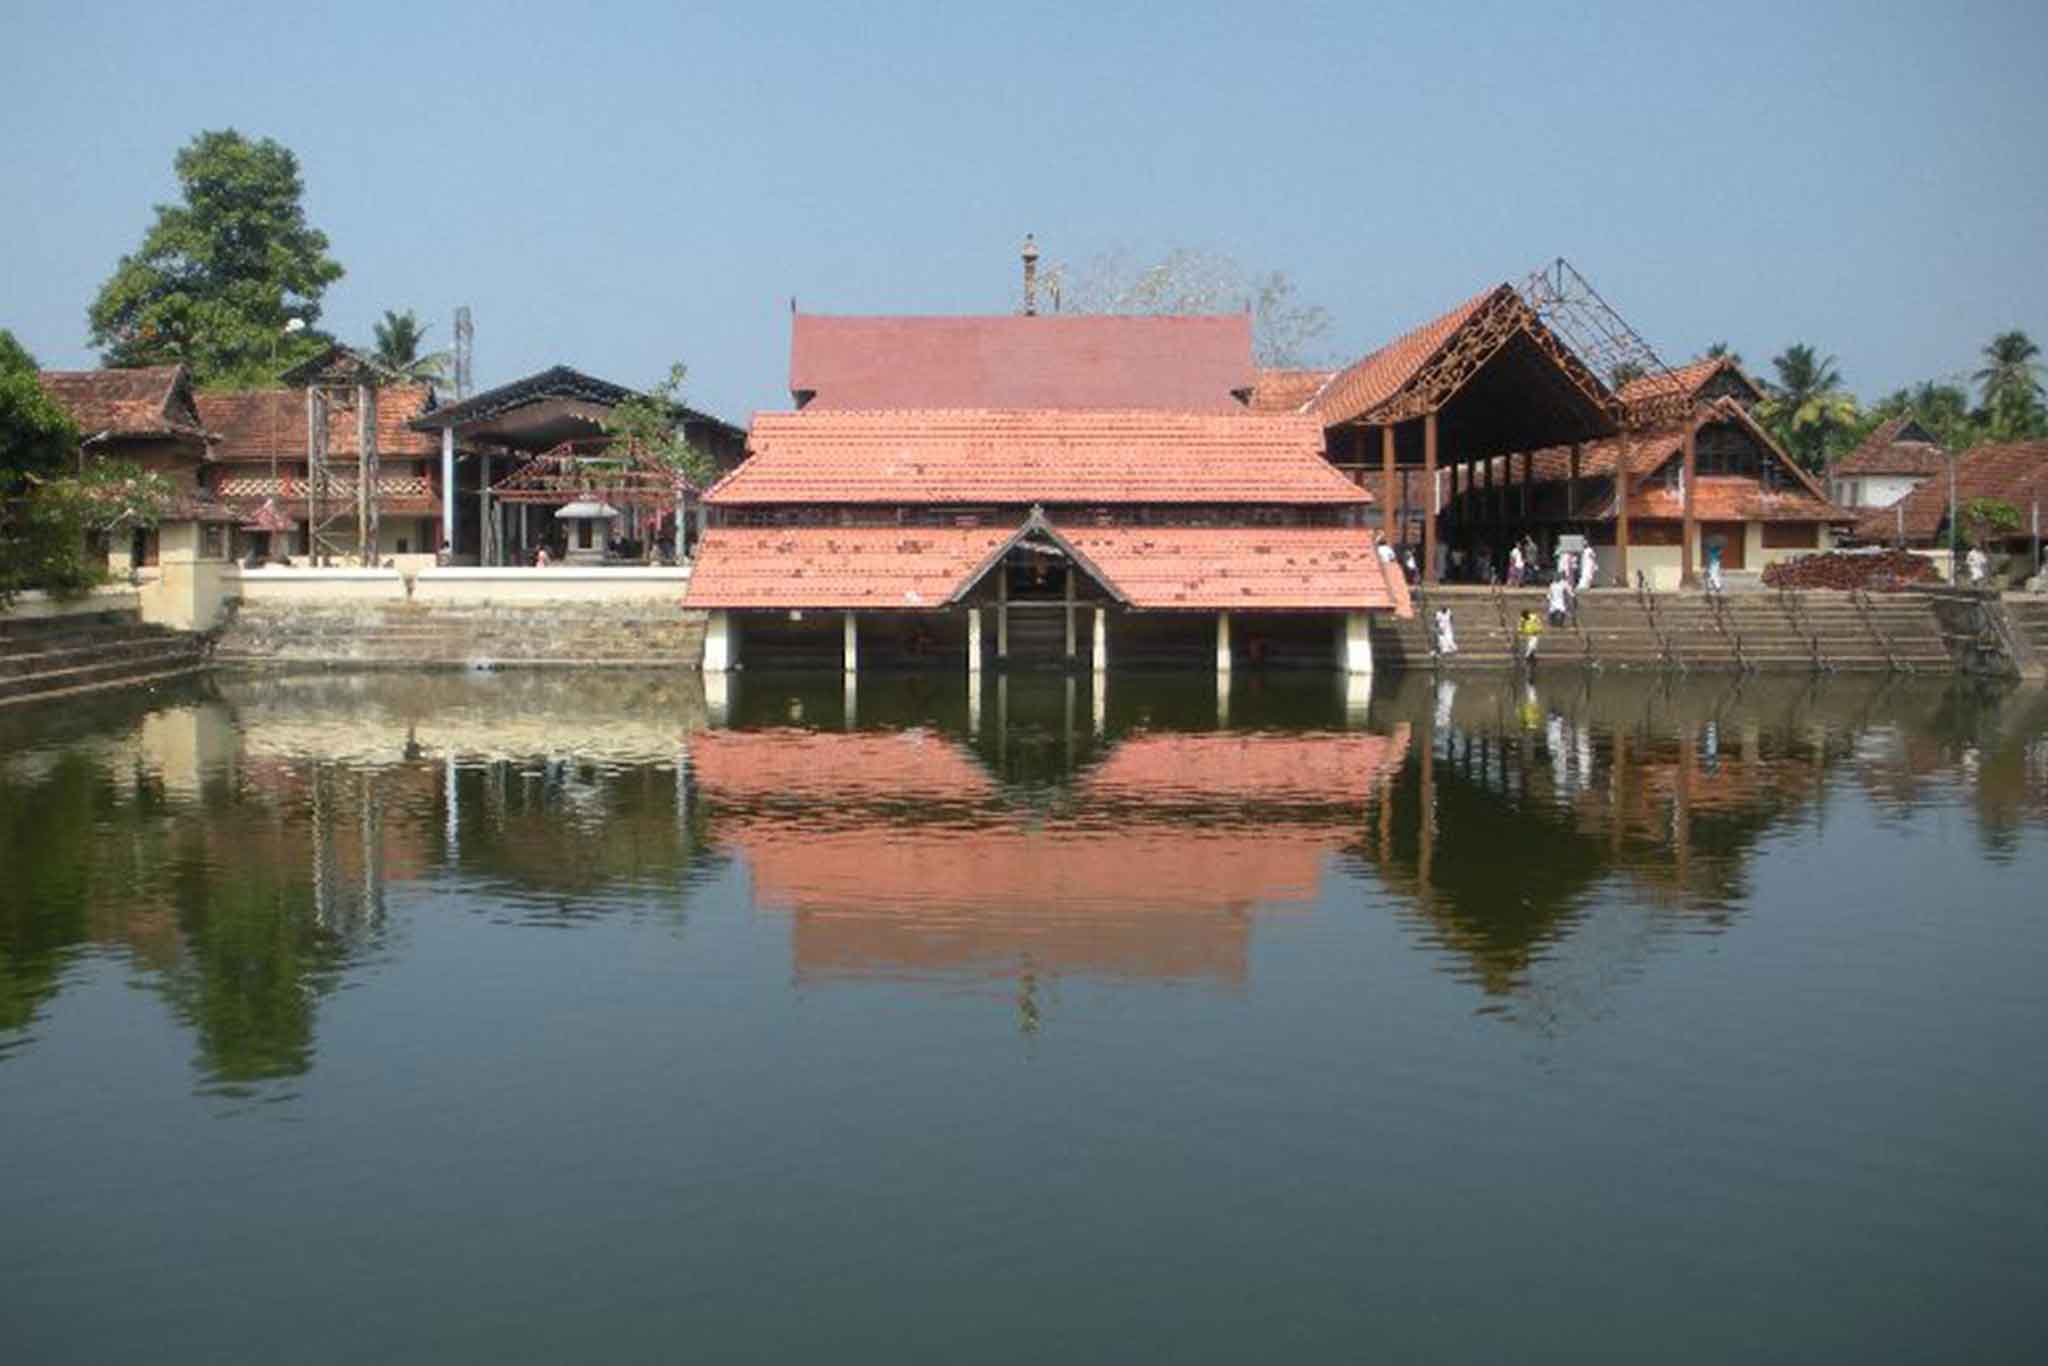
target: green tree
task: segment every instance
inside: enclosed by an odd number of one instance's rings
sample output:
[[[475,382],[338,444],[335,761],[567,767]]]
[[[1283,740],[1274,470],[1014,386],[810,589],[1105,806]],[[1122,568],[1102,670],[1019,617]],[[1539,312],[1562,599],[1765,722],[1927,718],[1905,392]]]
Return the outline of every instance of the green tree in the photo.
[[[328,238],[306,222],[298,161],[291,151],[271,139],[252,140],[233,129],[203,132],[175,155],[182,202],[156,206],[156,217],[136,252],[123,257],[89,308],[90,339],[110,367],[184,362],[202,385],[262,384],[332,341],[311,326],[320,316],[322,295],[345,271],[328,253]],[[287,336],[286,323],[296,317],[307,329]]]
[[[610,438],[609,452],[620,457],[650,460],[676,473],[701,490],[717,479],[718,471],[711,454],[689,443],[684,432],[682,394],[688,368],[679,362],[672,365],[667,377],[644,395],[637,395],[616,406],[602,424]]]
[[[1741,354],[1733,350],[1727,340],[1713,342],[1704,352],[1703,359],[1728,359],[1739,367],[1743,363]]]
[[[2048,413],[2044,413],[2039,346],[2022,330],[2012,330],[1997,335],[1981,352],[1986,364],[1972,376],[1980,387],[1982,406],[1988,428],[1995,439],[2014,440],[2039,435],[2048,428]]]
[[[81,434],[64,408],[48,396],[39,382],[36,360],[6,329],[0,329],[0,499],[20,495],[29,480],[68,469],[77,452]]]
[[[1893,391],[1872,407],[1866,427],[1872,429],[1883,422],[1900,417],[1911,417],[1949,451],[1963,451],[1980,439],[1966,391],[1958,385],[1927,379],[1914,386]]]
[[[373,326],[374,341],[371,356],[400,377],[418,382],[437,383],[444,381],[451,358],[447,352],[422,353],[421,349],[428,327],[420,323],[412,309],[401,312],[386,310],[382,319]]]
[[[1965,502],[1958,511],[1964,543],[1969,545],[1987,547],[2000,540],[2018,534],[2023,524],[2022,514],[2017,506],[2005,500],[1978,496]]]
[[[1759,409],[1759,417],[1791,454],[1810,470],[1823,469],[1832,448],[1841,446],[1853,433],[1859,416],[1856,400],[1844,387],[1835,356],[1822,357],[1808,344],[1793,344],[1772,360],[1777,380],[1768,386],[1769,396]]]

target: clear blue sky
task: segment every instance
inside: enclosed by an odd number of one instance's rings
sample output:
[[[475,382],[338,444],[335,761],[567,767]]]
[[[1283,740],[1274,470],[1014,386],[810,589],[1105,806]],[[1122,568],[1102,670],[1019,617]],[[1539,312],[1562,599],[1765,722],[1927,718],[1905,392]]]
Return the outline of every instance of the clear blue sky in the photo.
[[[1354,354],[1559,253],[1573,259],[1670,361],[1726,338],[1755,366],[1794,340],[1834,353],[1859,394],[1969,369],[1992,332],[2020,326],[2048,344],[2047,5],[2034,3],[1641,5],[1080,4],[479,5],[117,5],[11,0],[0,19],[0,91],[9,202],[0,219],[0,317],[49,365],[87,365],[86,304],[173,189],[172,153],[199,130],[228,126],[282,140],[302,161],[309,213],[349,272],[327,295],[326,325],[361,340],[384,307],[414,307],[444,345],[455,305],[474,307],[479,382],[496,383],[557,361],[637,385],[686,360],[692,401],[734,418],[785,402],[788,298],[824,312],[988,312],[1012,306],[1018,241],[1030,229],[1054,259],[1197,246],[1285,272],[1336,317],[1335,350]]]

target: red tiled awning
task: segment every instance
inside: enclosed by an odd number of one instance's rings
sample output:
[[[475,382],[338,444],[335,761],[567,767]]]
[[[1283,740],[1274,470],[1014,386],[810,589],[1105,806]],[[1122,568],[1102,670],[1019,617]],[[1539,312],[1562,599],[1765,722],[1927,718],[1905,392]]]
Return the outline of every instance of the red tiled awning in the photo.
[[[707,530],[700,543],[683,603],[689,608],[832,608],[874,610],[918,610],[944,607],[966,580],[1016,534],[1012,527],[936,528],[886,527],[718,527]]]
[[[1368,530],[1336,527],[1215,528],[1193,527],[1061,527],[1060,533],[1134,609],[1325,611],[1382,610],[1406,618],[1413,612],[1404,576],[1378,558],[1376,534]]]

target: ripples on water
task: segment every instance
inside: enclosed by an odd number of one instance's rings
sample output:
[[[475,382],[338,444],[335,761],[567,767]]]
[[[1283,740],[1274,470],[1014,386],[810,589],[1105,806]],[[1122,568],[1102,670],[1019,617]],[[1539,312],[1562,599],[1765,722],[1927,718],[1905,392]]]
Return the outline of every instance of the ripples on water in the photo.
[[[357,1173],[332,1147],[297,1175],[333,1219],[365,1181],[423,1244],[352,1275],[434,1282],[446,1240],[491,1222],[472,1201],[514,1182],[588,1260],[625,1276],[600,1294],[622,1351],[676,1320],[678,1302],[636,1295],[627,1265],[693,1255],[608,1213],[624,1187],[765,1257],[759,1220],[803,1242],[780,1257],[893,1258],[902,1276],[998,1326],[1049,1294],[1095,1332],[1182,1359],[1346,1347],[1582,1360],[1605,1274],[1646,1306],[1601,1328],[1631,1356],[1727,1358],[1744,1339],[1668,1289],[1688,1278],[1814,1351],[1885,1343],[1886,1294],[1946,1257],[1945,1293],[1977,1304],[1967,1340],[1994,1357],[2014,1340],[1997,1296],[2043,1244],[2042,1184],[2021,1156],[2048,1133],[2035,1067],[2043,1020],[2025,964],[2048,948],[2035,908],[2048,859],[2048,710],[2042,698],[1882,680],[1394,682],[1348,698],[1320,678],[1243,678],[1222,708],[1209,680],[1114,678],[1100,705],[1084,679],[868,680],[852,709],[836,683],[744,676],[711,708],[694,678],[505,676],[247,678],[0,717],[0,1101],[17,1181],[0,1214],[90,1262],[105,1242],[64,1217],[96,1187],[61,1162],[86,1133],[163,1131],[187,1172],[139,1202],[131,1239],[234,1225],[206,1173],[222,1124],[272,1117],[391,1165]],[[134,1252],[135,1306],[91,1330],[60,1267],[0,1253],[0,1269],[37,1286],[31,1340],[132,1349],[184,1283]],[[690,1310],[715,1342],[808,1355],[800,1327],[765,1328],[740,1281],[690,1261],[726,1297]],[[493,1327],[445,1339],[457,1357],[556,1341],[581,1312],[500,1308]],[[848,1299],[811,1283],[804,1304],[853,1341],[900,1293],[852,1275]],[[1135,1303],[1180,1309],[1136,1326],[1095,1298],[1119,1255],[1156,1263],[1126,1289]],[[1752,1273],[1840,1257],[1831,1309]],[[274,1347],[283,1322],[253,1311],[206,1340],[220,1353]],[[1458,1323],[1451,1283],[1488,1285],[1503,1332]],[[233,1158],[258,1190],[293,1170],[260,1140]],[[880,1340],[968,1350],[943,1314]],[[725,1174],[710,1188],[676,1175],[690,1141]],[[274,1354],[344,1359],[355,1327]],[[193,1254],[231,1280],[271,1276],[219,1249]],[[881,1191],[926,1210],[915,1234],[873,1203]],[[1360,1249],[1387,1239],[1431,1254],[1408,1266]],[[326,1247],[305,1274],[335,1275],[352,1254]],[[1517,1266],[1552,1303],[1521,1304]],[[430,1338],[431,1310],[394,1317]]]

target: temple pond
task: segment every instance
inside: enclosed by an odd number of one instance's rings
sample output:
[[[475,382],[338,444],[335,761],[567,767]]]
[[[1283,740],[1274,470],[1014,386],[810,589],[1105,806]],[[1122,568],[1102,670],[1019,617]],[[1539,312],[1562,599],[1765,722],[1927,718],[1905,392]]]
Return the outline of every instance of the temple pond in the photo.
[[[1885,679],[1381,681],[1348,693],[1326,677],[1144,678],[942,678],[736,676],[709,700],[696,676],[500,674],[244,677],[0,717],[0,1354],[10,1361],[478,1361],[2025,1360],[2036,1350],[2048,1225],[2041,963],[2048,960],[2048,698]]]

